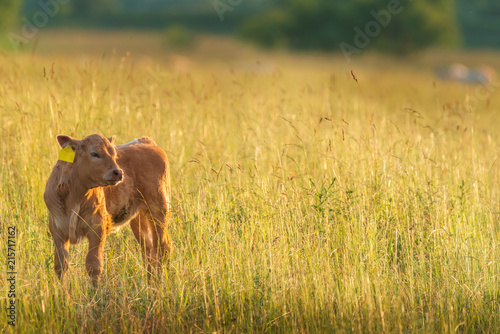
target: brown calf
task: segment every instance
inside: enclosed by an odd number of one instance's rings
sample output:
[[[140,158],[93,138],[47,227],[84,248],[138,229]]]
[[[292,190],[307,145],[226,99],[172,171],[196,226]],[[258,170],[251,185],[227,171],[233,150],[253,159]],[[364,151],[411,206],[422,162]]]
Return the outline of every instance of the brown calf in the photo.
[[[96,285],[102,272],[102,256],[105,239],[107,234],[130,222],[131,228],[143,251],[150,277],[151,267],[155,267],[157,275],[161,273],[161,264],[170,254],[170,240],[167,228],[167,221],[171,214],[169,165],[165,152],[157,146],[151,138],[143,137],[125,145],[115,146],[113,137],[107,139],[100,134],[93,134],[81,140],[62,135],[57,136],[57,141],[67,156],[60,155],[60,159],[53,168],[45,189],[44,199],[49,212],[49,228],[54,241],[55,249],[54,255],[55,271],[61,282],[68,267],[68,252],[70,243],[75,245],[83,238],[87,238],[89,243],[88,253],[86,257],[86,270]]]

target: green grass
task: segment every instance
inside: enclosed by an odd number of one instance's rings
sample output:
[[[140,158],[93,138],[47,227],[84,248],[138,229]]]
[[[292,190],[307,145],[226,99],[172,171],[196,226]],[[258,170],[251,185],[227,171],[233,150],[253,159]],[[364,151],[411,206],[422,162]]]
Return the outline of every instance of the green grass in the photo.
[[[476,87],[434,81],[431,72],[419,65],[407,67],[397,61],[378,69],[367,61],[354,68],[359,84],[354,81],[343,61],[314,56],[277,55],[263,57],[273,62],[276,72],[252,73],[246,65],[194,61],[189,72],[175,72],[169,64],[159,62],[163,73],[154,77],[142,62],[126,57],[91,57],[87,59],[49,56],[1,55],[0,94],[1,129],[0,162],[0,214],[3,237],[9,226],[17,227],[17,331],[22,333],[155,332],[281,332],[390,332],[496,332],[500,326],[499,162],[500,122],[498,85],[488,94],[477,99]],[[137,243],[128,228],[107,238],[104,272],[100,288],[93,290],[84,269],[85,243],[70,248],[70,268],[64,285],[59,284],[53,271],[52,242],[48,230],[48,214],[41,195],[58,151],[55,135],[63,133],[81,138],[95,132],[117,136],[118,144],[148,134],[167,151],[172,166],[174,213],[169,226],[175,250],[162,284],[149,286]],[[3,311],[9,299],[2,283],[0,306]],[[2,310],[0,331],[12,331]],[[7,237],[0,238],[0,250],[7,256]],[[6,270],[0,272],[0,281],[6,282]]]

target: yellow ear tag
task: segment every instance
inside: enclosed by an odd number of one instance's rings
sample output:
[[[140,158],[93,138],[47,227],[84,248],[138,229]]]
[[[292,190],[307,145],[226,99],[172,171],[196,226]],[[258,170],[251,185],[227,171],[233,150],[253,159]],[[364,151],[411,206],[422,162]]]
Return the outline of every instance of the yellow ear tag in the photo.
[[[61,149],[59,155],[59,160],[60,160],[72,163],[74,162],[75,154],[71,146],[67,145],[67,146]]]

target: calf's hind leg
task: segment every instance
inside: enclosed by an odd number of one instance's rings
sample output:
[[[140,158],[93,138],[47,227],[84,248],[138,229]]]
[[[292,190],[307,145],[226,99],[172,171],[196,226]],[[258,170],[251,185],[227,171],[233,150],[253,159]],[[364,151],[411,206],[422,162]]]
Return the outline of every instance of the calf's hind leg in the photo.
[[[135,237],[140,245],[141,249],[142,256],[147,268],[147,273],[148,281],[150,280],[152,269],[151,265],[153,261],[152,259],[155,255],[153,253],[154,251],[151,233],[151,223],[146,215],[141,212],[137,217],[130,221],[130,225]]]
[[[168,232],[168,220],[170,216],[170,211],[166,212],[162,210],[156,210],[151,213],[153,224],[152,237],[153,235],[153,247],[155,251],[155,265],[158,275],[161,275],[162,264],[169,259],[171,251],[171,243],[170,236]]]
[[[131,227],[133,232],[141,247],[144,259],[147,264],[148,280],[149,280],[154,269],[156,274],[159,278],[161,275],[162,264],[168,257],[170,249],[170,239],[166,227],[166,221],[167,217],[163,214],[158,214],[156,215],[149,212],[141,212],[138,217],[131,221]]]
[[[153,239],[155,248],[158,252],[158,259],[157,270],[160,271],[163,262],[169,260],[171,253],[171,241],[168,229],[168,221],[170,218],[172,210],[170,199],[171,198],[170,191],[170,179],[167,166],[167,176],[164,184],[161,185],[159,193],[154,202],[156,205],[153,206],[150,211],[154,227]]]

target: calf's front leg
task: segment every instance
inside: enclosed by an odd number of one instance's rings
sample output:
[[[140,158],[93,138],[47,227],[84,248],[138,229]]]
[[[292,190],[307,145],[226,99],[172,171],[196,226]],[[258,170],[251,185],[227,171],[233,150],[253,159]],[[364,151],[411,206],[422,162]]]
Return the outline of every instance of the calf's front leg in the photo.
[[[57,228],[55,224],[52,215],[49,218],[49,229],[53,239],[54,243],[54,269],[58,278],[62,283],[64,275],[68,269],[69,257],[69,237],[63,233]]]
[[[102,226],[94,226],[90,231],[87,236],[88,237],[89,245],[88,251],[85,262],[88,275],[91,277],[93,285],[97,286],[102,273],[103,253],[104,244],[106,236]]]
[[[69,247],[69,239],[63,240],[57,237],[54,237],[54,243],[55,247],[54,254],[54,269],[57,276],[62,283],[64,275],[68,269]]]

